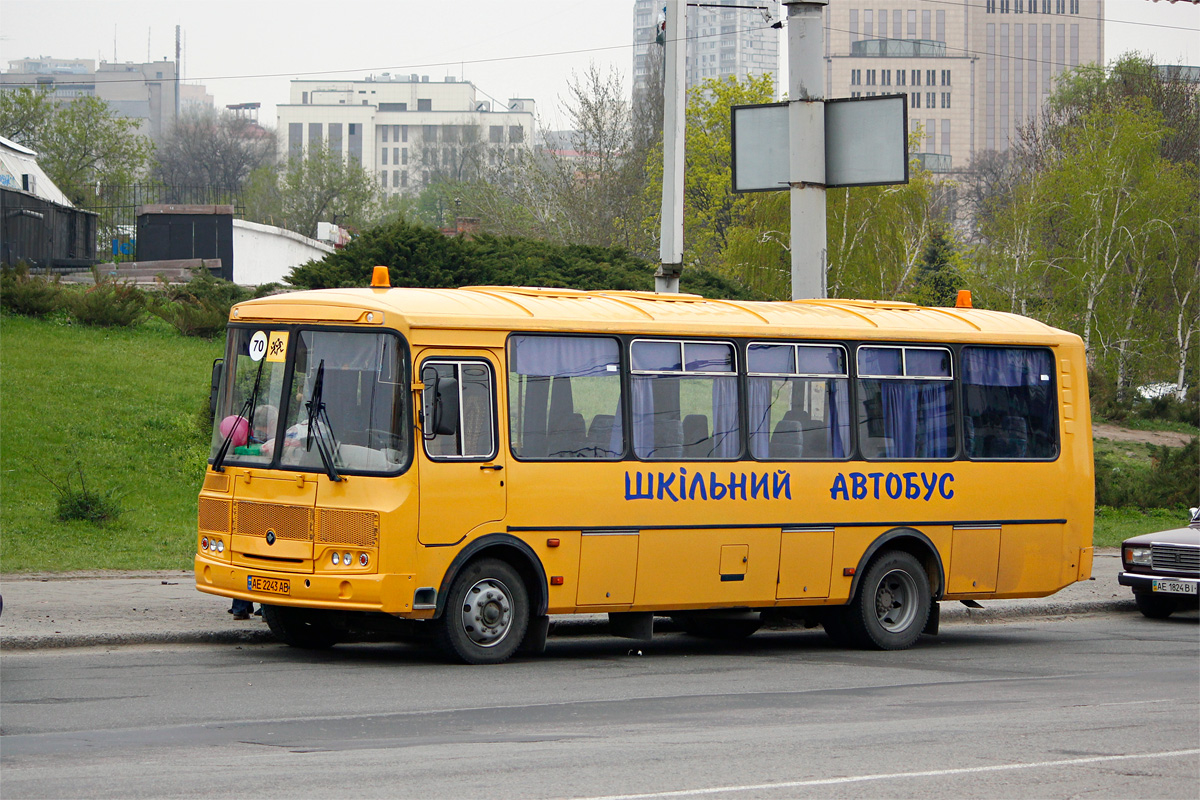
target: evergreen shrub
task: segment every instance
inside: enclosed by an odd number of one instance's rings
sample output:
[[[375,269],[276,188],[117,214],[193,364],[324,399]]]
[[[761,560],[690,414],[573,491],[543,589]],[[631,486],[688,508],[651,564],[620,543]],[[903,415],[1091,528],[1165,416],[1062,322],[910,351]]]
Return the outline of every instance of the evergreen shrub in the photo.
[[[57,276],[52,280],[42,276],[30,276],[28,264],[22,262],[13,267],[6,266],[0,269],[0,306],[9,311],[31,317],[44,317],[60,309],[63,305],[63,290]]]

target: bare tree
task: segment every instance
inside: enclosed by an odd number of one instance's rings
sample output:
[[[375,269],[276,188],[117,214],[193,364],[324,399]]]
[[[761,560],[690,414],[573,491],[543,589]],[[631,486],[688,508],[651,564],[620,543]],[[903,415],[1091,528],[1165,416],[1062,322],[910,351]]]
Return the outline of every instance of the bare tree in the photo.
[[[247,178],[256,168],[273,165],[276,151],[276,135],[247,119],[211,109],[185,113],[167,137],[158,152],[155,176],[168,186],[197,186],[214,187],[231,194],[239,194]]]

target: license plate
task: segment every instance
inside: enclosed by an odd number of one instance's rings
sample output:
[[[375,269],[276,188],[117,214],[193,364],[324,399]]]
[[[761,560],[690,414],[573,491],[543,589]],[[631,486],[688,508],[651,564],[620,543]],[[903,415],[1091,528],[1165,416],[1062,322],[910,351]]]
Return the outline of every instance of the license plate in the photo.
[[[1175,594],[1197,594],[1197,584],[1190,582],[1156,579],[1152,581],[1152,591],[1157,592]]]
[[[261,576],[248,576],[247,583],[247,590],[257,592],[286,595],[290,593],[290,581],[283,579],[268,578]]]

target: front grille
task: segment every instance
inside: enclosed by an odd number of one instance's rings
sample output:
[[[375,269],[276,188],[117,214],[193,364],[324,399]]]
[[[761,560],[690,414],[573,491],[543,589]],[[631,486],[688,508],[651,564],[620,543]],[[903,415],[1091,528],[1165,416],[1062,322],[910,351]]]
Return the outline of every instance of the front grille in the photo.
[[[228,533],[230,529],[230,501],[201,497],[199,501],[198,512],[198,527],[202,530],[224,533]]]
[[[261,537],[265,537],[268,530],[273,531],[277,539],[307,541],[313,541],[312,518],[312,508],[241,501],[234,504],[234,530],[237,534]]]
[[[378,514],[373,512],[321,509],[318,513],[317,542],[341,544],[359,547],[373,547],[377,546],[378,530]]]
[[[1155,571],[1180,572],[1195,574],[1200,574],[1200,547],[1189,547],[1169,545],[1152,544],[1151,554],[1152,566]]]

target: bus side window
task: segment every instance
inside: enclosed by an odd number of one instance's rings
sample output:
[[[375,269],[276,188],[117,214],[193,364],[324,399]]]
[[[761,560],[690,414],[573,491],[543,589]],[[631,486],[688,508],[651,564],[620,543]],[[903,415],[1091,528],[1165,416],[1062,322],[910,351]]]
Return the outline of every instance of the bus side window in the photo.
[[[1054,458],[1057,454],[1057,401],[1054,386],[1054,359],[1049,351],[1037,348],[968,347],[962,349],[964,446],[970,458],[1017,460]]]
[[[625,447],[622,426],[622,397],[619,342],[611,337],[581,336],[547,336],[516,334],[509,339],[509,405],[510,445],[513,455],[520,459],[572,460],[616,460],[623,457]]]
[[[750,453],[756,458],[766,460],[821,460],[842,459],[849,454],[849,384],[846,365],[846,352],[843,346],[773,342],[759,342],[748,345],[747,356]]]
[[[635,453],[641,458],[656,460],[708,460],[737,458],[741,451],[738,391],[734,348],[730,343],[678,340],[636,340],[631,345],[633,432]]]
[[[859,440],[862,456],[868,459],[939,459],[953,457],[956,451],[951,352],[942,347],[862,346],[858,348],[859,424]]]
[[[494,396],[491,365],[481,361],[429,361],[422,366],[422,375],[433,370],[458,392],[458,420],[453,433],[425,435],[426,454],[435,459],[490,459],[496,455],[496,438],[494,422]],[[430,407],[428,400],[424,405]]]

